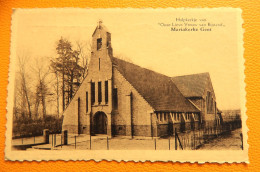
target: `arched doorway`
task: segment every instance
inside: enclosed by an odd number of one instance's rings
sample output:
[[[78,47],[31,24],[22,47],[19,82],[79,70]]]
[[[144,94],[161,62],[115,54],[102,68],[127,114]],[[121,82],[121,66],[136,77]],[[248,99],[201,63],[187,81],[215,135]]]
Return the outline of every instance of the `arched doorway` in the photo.
[[[107,117],[105,113],[103,112],[97,112],[94,117],[94,130],[95,134],[107,134]]]

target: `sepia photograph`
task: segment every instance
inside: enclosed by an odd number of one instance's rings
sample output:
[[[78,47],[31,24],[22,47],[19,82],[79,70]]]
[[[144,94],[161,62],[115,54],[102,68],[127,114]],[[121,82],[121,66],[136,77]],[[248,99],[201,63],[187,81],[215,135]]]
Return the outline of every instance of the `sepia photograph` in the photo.
[[[6,147],[5,156],[7,160],[88,160],[146,161],[215,162],[248,162],[248,153],[245,99],[242,17],[240,9],[228,8],[210,9],[206,8],[152,9],[107,9],[51,8],[49,9],[14,9],[12,17],[11,50],[8,93]]]

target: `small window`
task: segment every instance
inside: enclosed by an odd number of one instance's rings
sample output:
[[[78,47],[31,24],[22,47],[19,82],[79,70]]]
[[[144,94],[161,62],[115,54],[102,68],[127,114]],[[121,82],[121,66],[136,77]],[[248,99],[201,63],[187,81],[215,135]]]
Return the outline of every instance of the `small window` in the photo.
[[[177,114],[178,121],[180,118],[180,114]]]
[[[101,49],[102,45],[102,38],[98,38],[100,39],[97,39],[97,50]]]
[[[108,103],[108,81],[105,81],[105,102]]]
[[[114,109],[118,109],[118,97],[117,88],[114,88],[113,91],[113,105]]]
[[[98,103],[101,103],[102,101],[102,91],[101,82],[98,82]]]
[[[176,113],[174,113],[174,120],[176,120]]]
[[[91,84],[91,104],[93,105],[95,102],[95,84],[93,81]]]

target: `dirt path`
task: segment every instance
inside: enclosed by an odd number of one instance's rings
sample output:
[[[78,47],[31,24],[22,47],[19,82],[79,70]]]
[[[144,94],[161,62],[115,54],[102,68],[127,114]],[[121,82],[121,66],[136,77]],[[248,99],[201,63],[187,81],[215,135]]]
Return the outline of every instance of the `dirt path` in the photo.
[[[241,150],[241,146],[242,144],[240,135],[241,131],[241,128],[240,128],[233,131],[232,131],[230,135],[222,136],[213,140],[212,141],[208,143],[203,145],[199,150]]]

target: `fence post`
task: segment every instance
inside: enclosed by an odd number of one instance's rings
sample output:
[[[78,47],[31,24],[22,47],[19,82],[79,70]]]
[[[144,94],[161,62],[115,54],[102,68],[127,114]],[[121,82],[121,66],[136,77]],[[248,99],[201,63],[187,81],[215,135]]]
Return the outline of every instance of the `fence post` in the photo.
[[[54,148],[56,145],[56,133],[54,136]]]
[[[193,132],[194,134],[194,151],[196,148],[196,137],[195,132]]]
[[[91,134],[90,136],[90,151],[91,149]]]
[[[169,151],[170,149],[170,136],[169,138]]]
[[[67,145],[68,143],[68,130],[64,130],[63,132],[62,130],[62,141],[63,145]]]
[[[156,137],[155,139],[155,151],[156,149]]]
[[[34,137],[34,145],[35,143],[35,135]]]
[[[175,150],[177,150],[177,132],[175,127]]]
[[[53,146],[53,133],[52,135],[52,148]]]
[[[61,134],[61,149],[62,147],[62,132]]]
[[[22,138],[22,145],[23,143],[23,136]]]
[[[107,150],[109,150],[109,144],[108,135],[107,138]]]
[[[49,144],[49,130],[48,129],[44,129],[43,132],[44,142],[45,144]]]
[[[76,135],[75,137],[75,150],[76,148]]]
[[[241,138],[242,146],[241,144],[242,151],[243,149],[243,134],[242,133],[240,134]]]

